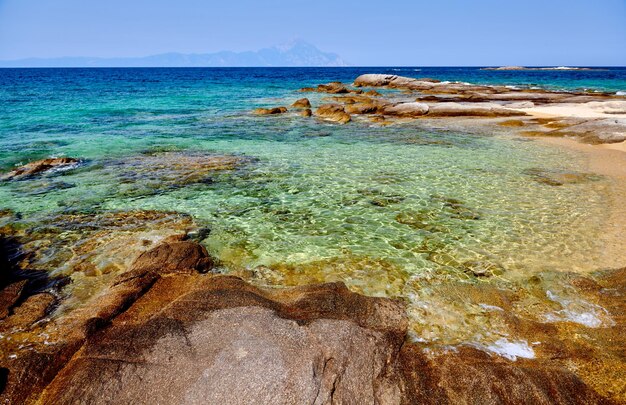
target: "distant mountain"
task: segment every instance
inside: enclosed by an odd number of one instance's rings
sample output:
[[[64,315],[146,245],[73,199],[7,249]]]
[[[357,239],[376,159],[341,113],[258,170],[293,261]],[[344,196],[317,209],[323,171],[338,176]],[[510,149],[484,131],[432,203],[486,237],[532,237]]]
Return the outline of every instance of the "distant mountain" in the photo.
[[[235,67],[322,66],[349,66],[337,54],[322,52],[314,46],[302,40],[298,40],[283,46],[265,48],[258,51],[237,52],[225,51],[215,53],[197,54],[167,53],[143,57],[117,58],[67,57],[45,59],[41,58],[34,58],[6,61],[0,61],[0,67]]]

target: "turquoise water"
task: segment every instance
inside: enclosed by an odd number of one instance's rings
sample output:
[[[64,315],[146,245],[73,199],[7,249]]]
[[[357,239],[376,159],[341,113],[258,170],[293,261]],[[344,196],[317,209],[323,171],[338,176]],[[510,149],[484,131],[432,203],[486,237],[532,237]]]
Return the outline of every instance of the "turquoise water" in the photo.
[[[576,153],[504,135],[482,136],[421,128],[417,123],[378,127],[359,120],[342,127],[296,116],[256,117],[248,112],[259,106],[287,105],[303,96],[296,89],[333,80],[350,81],[368,69],[38,69],[32,70],[0,70],[0,167],[4,172],[19,164],[50,156],[71,156],[84,160],[78,168],[31,179],[0,184],[0,209],[10,209],[20,214],[24,222],[36,224],[63,213],[99,213],[124,210],[174,211],[189,214],[198,225],[212,230],[201,242],[222,261],[224,272],[252,271],[250,277],[261,283],[290,285],[313,281],[343,280],[356,290],[375,295],[410,297],[420,294],[419,280],[483,280],[473,273],[488,268],[492,281],[515,282],[541,272],[586,272],[597,269],[602,258],[598,239],[605,216],[609,180],[591,174],[583,182],[556,187],[537,182],[533,172],[584,172],[584,159]],[[559,78],[550,82],[555,72],[487,72],[474,69],[426,69],[413,73],[386,68],[375,70],[452,80],[517,84],[549,83],[555,87],[574,88],[591,86],[608,91],[624,89],[624,70],[609,71],[604,79],[595,72],[559,72]],[[182,166],[213,156],[233,155],[242,159],[238,167],[195,179]],[[322,95],[311,95],[311,101],[318,104]]]

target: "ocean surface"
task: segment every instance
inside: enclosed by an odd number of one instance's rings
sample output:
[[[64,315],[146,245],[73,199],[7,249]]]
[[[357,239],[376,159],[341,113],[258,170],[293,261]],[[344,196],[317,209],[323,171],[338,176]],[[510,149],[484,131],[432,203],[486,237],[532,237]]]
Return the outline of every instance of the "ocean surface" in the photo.
[[[246,269],[272,269],[255,273],[260,283],[292,285],[310,281],[343,281],[356,290],[374,295],[404,297],[415,309],[415,336],[453,342],[477,337],[483,321],[445,332],[435,325],[443,318],[435,310],[424,316],[424,306],[438,302],[440,311],[460,311],[462,299],[443,301],[435,284],[444,280],[478,282],[468,269],[489,268],[496,283],[520,283],[541,272],[587,272],[596,270],[602,258],[598,238],[602,231],[610,180],[592,174],[582,183],[555,187],[536,181],[537,173],[584,172],[583,157],[577,153],[510,136],[476,136],[461,131],[426,130],[411,124],[377,127],[363,121],[340,126],[297,117],[259,117],[249,114],[256,107],[287,105],[304,96],[319,104],[323,95],[297,92],[299,88],[334,81],[350,82],[362,73],[386,73],[453,81],[569,90],[626,91],[626,67],[587,71],[487,71],[476,68],[326,68],[0,69],[0,172],[30,161],[53,156],[69,156],[83,159],[79,167],[28,180],[0,183],[0,209],[11,209],[32,225],[62,213],[144,209],[185,213],[210,231],[201,242],[222,261],[224,272]],[[233,171],[216,174],[210,181],[185,183],[173,172],[152,172],[145,156],[192,156],[202,155],[236,155],[247,162]]]

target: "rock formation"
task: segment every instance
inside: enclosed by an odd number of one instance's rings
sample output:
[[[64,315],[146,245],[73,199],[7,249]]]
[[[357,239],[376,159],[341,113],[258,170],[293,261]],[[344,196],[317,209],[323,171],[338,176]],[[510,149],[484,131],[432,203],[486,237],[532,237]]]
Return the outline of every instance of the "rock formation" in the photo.
[[[317,108],[315,114],[319,117],[324,119],[342,124],[346,124],[351,120],[350,116],[341,105],[337,104],[323,104]]]
[[[35,161],[19,167],[0,177],[0,180],[19,180],[34,176],[54,169],[65,169],[73,167],[79,163],[78,159],[67,157],[60,158],[49,158]]]
[[[535,360],[508,361],[468,347],[459,351],[427,350],[406,340],[408,319],[401,302],[383,298],[370,298],[350,292],[342,283],[321,284],[285,289],[264,289],[255,287],[236,277],[207,274],[215,271],[214,262],[203,247],[177,236],[138,256],[128,271],[111,280],[107,288],[80,307],[39,323],[14,322],[13,330],[19,326],[23,332],[13,340],[3,342],[1,368],[4,380],[0,400],[10,403],[66,404],[73,403],[221,403],[225,404],[258,403],[359,403],[402,404],[479,403],[595,404],[610,403],[566,369]],[[33,296],[12,310],[7,320],[29,313]],[[7,296],[20,289],[13,286]]]

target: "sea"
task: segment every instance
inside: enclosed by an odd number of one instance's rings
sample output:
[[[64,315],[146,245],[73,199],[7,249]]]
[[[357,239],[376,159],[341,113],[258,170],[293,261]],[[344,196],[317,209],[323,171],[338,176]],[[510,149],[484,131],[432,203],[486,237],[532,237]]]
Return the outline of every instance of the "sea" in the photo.
[[[371,295],[404,298],[413,308],[415,339],[432,339],[450,343],[488,338],[481,332],[484,320],[480,316],[473,327],[465,316],[480,303],[442,296],[445,283],[499,283],[507,288],[518,289],[538,274],[587,273],[598,270],[602,248],[597,242],[603,230],[611,180],[585,172],[584,157],[580,152],[501,133],[476,135],[470,131],[430,128],[411,123],[383,126],[357,120],[343,126],[294,115],[257,117],[250,113],[254,108],[287,105],[306,95],[317,106],[326,95],[297,92],[301,88],[333,81],[351,82],[362,73],[383,73],[451,81],[570,91],[626,92],[626,67],[611,67],[586,70],[494,71],[471,67],[350,67],[346,68],[142,68],[0,69],[0,172],[46,157],[70,156],[82,160],[76,167],[25,180],[0,182],[0,209],[17,213],[21,221],[31,227],[63,213],[99,213],[135,210],[151,210],[183,213],[208,230],[199,241],[221,262],[221,272],[239,274],[245,269],[256,284],[293,285],[313,281],[343,281],[353,290]],[[128,161],[136,168],[138,156],[237,156],[245,160],[244,165],[201,182],[183,182],[175,172],[154,175],[148,166],[129,175]],[[537,181],[537,173],[572,173],[584,174],[589,181],[556,186]],[[460,327],[442,331],[439,322],[444,313],[462,313]],[[491,277],[476,277],[475,268],[486,269]],[[554,295],[559,286],[549,286]],[[263,278],[271,268],[273,276]]]

